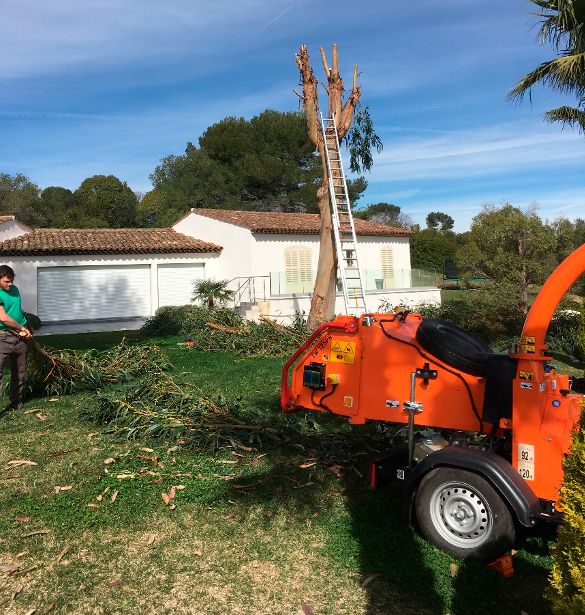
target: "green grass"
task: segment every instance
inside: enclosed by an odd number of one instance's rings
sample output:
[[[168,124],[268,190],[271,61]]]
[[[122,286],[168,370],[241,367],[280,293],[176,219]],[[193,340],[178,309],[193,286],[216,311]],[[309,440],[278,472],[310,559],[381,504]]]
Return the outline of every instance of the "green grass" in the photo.
[[[430,546],[403,520],[401,498],[392,491],[371,492],[366,485],[367,459],[345,425],[332,417],[284,416],[278,409],[281,358],[240,358],[223,352],[203,352],[176,346],[177,338],[161,340],[174,365],[177,380],[239,400],[243,411],[249,418],[270,422],[281,429],[293,425],[304,435],[280,444],[252,441],[240,448],[225,447],[216,456],[203,451],[181,449],[171,442],[115,442],[95,425],[80,419],[79,407],[91,400],[91,393],[32,401],[26,407],[34,412],[5,415],[0,421],[0,565],[17,562],[21,567],[10,575],[0,572],[0,612],[24,613],[36,607],[38,613],[219,613],[281,614],[300,613],[304,601],[316,615],[378,615],[398,613],[548,613],[542,596],[551,560],[536,539],[515,555],[516,578],[506,579],[484,566],[460,563],[456,577],[450,573],[454,560]],[[42,343],[68,348],[109,347],[120,341],[121,333],[43,338]],[[165,506],[161,494],[178,484],[175,511]],[[328,469],[349,459],[352,463],[340,478]],[[10,460],[31,460],[39,465],[12,467]],[[136,335],[125,335],[130,343],[142,343]],[[49,532],[26,536],[41,529]],[[307,467],[317,457],[322,462]]]

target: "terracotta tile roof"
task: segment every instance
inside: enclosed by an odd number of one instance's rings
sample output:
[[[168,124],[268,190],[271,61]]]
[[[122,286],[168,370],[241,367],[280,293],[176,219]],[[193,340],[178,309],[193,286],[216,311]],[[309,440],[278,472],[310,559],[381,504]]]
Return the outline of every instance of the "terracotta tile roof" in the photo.
[[[201,209],[197,208],[190,211],[195,214],[204,216],[246,228],[255,233],[304,234],[320,234],[320,219],[318,214],[246,211],[210,209]],[[407,229],[379,224],[354,218],[356,234],[363,236],[408,236],[412,233]]]
[[[0,215],[0,224],[15,220],[15,216],[13,215]]]
[[[126,229],[36,229],[28,233],[0,242],[0,256],[47,255],[90,254],[143,254],[220,252],[223,247],[190,237],[169,228],[143,229],[124,228]]]

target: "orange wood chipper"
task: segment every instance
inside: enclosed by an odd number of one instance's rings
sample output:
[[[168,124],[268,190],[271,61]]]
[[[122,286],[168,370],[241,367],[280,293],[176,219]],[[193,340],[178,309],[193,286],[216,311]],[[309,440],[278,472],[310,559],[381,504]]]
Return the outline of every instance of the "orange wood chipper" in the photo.
[[[377,421],[405,424],[405,445],[371,462],[370,480],[374,488],[389,476],[404,486],[410,495],[420,530],[431,543],[460,559],[492,560],[510,549],[520,528],[531,528],[541,520],[557,523],[563,517],[556,500],[563,477],[562,460],[568,451],[584,398],[572,390],[569,376],[557,373],[546,351],[545,336],[552,315],[564,294],[585,270],[585,244],[570,255],[547,280],[530,309],[517,348],[509,354],[494,353],[485,343],[452,324],[405,311],[394,314],[367,314],[359,317],[343,316],[320,325],[285,364],[282,377],[281,406],[285,412],[307,409],[341,415],[354,424]]]

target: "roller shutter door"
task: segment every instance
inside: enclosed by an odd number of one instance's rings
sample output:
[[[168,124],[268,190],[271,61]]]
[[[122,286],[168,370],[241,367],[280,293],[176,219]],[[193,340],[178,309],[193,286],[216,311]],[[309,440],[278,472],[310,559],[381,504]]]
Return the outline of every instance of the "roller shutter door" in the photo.
[[[38,314],[43,322],[90,321],[100,319],[120,319],[149,316],[151,312],[150,289],[150,265],[124,265],[122,266],[83,266],[38,268]]]
[[[158,290],[159,306],[174,305],[184,305],[192,302],[192,297],[195,281],[200,280],[204,278],[204,264],[166,264],[164,265],[158,265]]]

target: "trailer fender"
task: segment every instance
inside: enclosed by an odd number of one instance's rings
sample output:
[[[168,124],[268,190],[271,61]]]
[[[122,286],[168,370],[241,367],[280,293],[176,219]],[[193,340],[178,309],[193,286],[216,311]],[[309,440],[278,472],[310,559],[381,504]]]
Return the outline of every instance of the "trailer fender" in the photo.
[[[467,448],[449,446],[429,454],[408,473],[405,484],[407,490],[414,493],[423,476],[433,469],[443,466],[463,469],[477,473],[490,482],[503,498],[515,514],[519,522],[526,527],[533,526],[540,512],[540,502],[530,487],[508,461],[501,456],[486,452]]]

